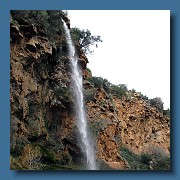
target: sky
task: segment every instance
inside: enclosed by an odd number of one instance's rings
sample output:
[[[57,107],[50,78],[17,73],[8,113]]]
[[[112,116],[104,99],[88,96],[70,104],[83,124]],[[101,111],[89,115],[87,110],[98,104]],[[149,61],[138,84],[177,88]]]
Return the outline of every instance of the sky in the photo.
[[[160,97],[164,103],[164,109],[170,108],[170,10],[69,10],[68,13],[70,20],[71,27],[77,27],[81,29],[89,29],[92,35],[100,35],[103,42],[98,43],[98,48],[95,48],[93,54],[88,56],[89,63],[86,66],[91,69],[93,76],[99,76],[107,79],[114,84],[126,84],[129,90],[134,89],[138,92],[140,92],[149,98]]]

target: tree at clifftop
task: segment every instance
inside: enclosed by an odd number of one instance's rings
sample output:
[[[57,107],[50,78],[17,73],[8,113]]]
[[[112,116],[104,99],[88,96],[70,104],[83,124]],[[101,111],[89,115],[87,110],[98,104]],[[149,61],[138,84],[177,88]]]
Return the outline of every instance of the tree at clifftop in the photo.
[[[71,32],[72,38],[75,44],[79,44],[80,46],[83,50],[85,54],[89,54],[90,52],[90,54],[94,51],[90,49],[91,44],[92,45],[96,45],[94,46],[98,47],[97,43],[100,42],[102,42],[101,38],[98,34],[97,36],[91,34],[90,30],[86,29],[88,30],[79,30],[81,29],[74,27],[76,28],[71,28]]]

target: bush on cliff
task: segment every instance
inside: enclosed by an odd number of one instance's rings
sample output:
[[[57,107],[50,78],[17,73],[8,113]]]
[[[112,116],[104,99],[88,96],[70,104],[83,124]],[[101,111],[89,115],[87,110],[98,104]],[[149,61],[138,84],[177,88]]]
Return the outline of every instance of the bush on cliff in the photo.
[[[94,84],[95,87],[98,88],[103,88],[107,94],[112,94],[119,98],[120,99],[122,99],[123,96],[126,96],[126,92],[128,91],[127,88],[128,87],[124,84],[115,85],[109,82],[108,80],[101,77],[95,77],[95,76],[90,78],[87,80]]]
[[[165,156],[161,156],[161,155],[157,157],[155,162],[154,165],[154,169],[159,170],[170,170],[170,157]]]
[[[103,78],[99,77],[94,77],[96,76],[89,78],[88,81],[94,84],[94,87],[98,88],[102,88],[103,86]]]
[[[160,97],[156,97],[152,99],[150,99],[150,104],[155,107],[161,112],[163,112],[164,105],[163,107],[164,102],[163,104],[161,97],[160,99]]]
[[[84,98],[85,102],[89,102],[93,100],[95,95],[95,93],[93,89],[86,89],[84,93]]]
[[[165,115],[169,117],[170,119],[170,109],[168,108],[167,110],[163,110],[163,115]]]
[[[122,147],[120,150],[120,155],[128,161],[129,165],[130,165],[132,170],[143,169],[148,169],[147,165],[146,164],[144,165],[141,161],[141,157],[137,155],[128,149],[129,148]]]
[[[150,170],[148,169],[155,170],[170,170],[170,157],[166,156],[168,155],[160,154],[153,153],[147,154],[148,153],[143,153],[139,155],[136,154],[131,151],[127,148],[125,147],[121,147],[120,151],[120,155],[128,161],[129,165],[130,165],[132,170]]]
[[[124,84],[120,84],[118,85],[111,85],[111,93],[118,97],[119,99],[123,99],[121,98],[126,95],[127,90],[127,86]]]
[[[33,24],[40,29],[46,34],[48,38],[52,43],[58,34],[59,36],[63,31],[63,29],[62,18],[67,16],[67,12],[65,12],[61,10],[11,10],[11,13],[12,21],[17,21],[23,25],[28,23]]]

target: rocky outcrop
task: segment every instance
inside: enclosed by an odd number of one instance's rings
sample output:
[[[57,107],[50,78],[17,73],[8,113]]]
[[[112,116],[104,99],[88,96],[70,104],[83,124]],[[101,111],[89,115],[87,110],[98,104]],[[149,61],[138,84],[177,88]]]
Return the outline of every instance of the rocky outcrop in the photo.
[[[133,94],[131,98],[132,99],[126,99],[122,101],[119,100],[115,98],[115,99],[114,103],[118,110],[118,117],[121,121],[121,127],[120,132],[121,134],[122,144],[126,146],[134,152],[137,153],[148,152],[154,147],[158,147],[168,154],[169,154],[170,144],[170,125],[169,118],[168,118],[161,113],[159,111],[157,108],[152,107],[135,94]]]
[[[101,159],[105,161],[111,167],[122,169],[130,169],[130,167],[126,160],[121,157],[121,147],[125,147],[137,154],[149,153],[150,154],[155,153],[170,156],[170,122],[168,117],[163,115],[157,108],[151,106],[147,103],[136,93],[133,94],[131,91],[127,92],[129,95],[121,100],[114,95],[112,99],[103,89],[94,88],[92,84],[85,81],[86,82],[84,86],[87,92],[91,91],[94,97],[91,97],[91,101],[87,102],[88,113],[88,117],[91,123],[90,124],[92,131],[95,135],[95,140],[97,144],[97,156]]]
[[[74,137],[75,128],[74,123],[73,113],[69,104],[72,102],[69,92],[69,78],[70,74],[67,54],[66,49],[61,47],[61,41],[58,43],[59,47],[52,46],[46,36],[44,36],[31,24],[21,22],[21,25],[17,26],[16,24],[11,23],[11,154],[12,156],[22,160],[26,145],[37,145],[41,147],[41,153],[46,147],[46,154],[43,155],[42,159],[51,163],[60,164],[70,163],[72,158],[80,157],[81,152],[79,147],[77,145],[77,137]],[[88,58],[84,59],[80,53],[80,62],[82,61],[85,68],[85,64]],[[35,148],[29,147],[32,151]],[[60,36],[59,39],[63,39]]]

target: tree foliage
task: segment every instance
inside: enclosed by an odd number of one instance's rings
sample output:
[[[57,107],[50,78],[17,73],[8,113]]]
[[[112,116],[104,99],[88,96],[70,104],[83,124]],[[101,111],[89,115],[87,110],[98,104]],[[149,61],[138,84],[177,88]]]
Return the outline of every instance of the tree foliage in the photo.
[[[164,104],[161,98],[159,97],[154,97],[156,98],[150,99],[150,104],[155,107],[161,112],[163,112],[164,105],[162,104]]]
[[[170,119],[170,109],[168,108],[167,110],[163,110],[163,114],[169,117]]]
[[[56,35],[60,34],[64,31],[63,30],[62,18],[67,16],[67,12],[60,10],[12,10],[11,12],[11,16],[13,20],[18,20],[19,23],[23,23],[21,24],[24,25],[24,23],[29,23],[33,24],[42,31],[46,34],[50,41],[54,41],[54,40],[56,37]]]
[[[145,94],[144,96],[141,92],[139,93],[141,98],[145,101],[148,102],[149,100],[149,99]]]
[[[170,170],[170,157],[166,155],[162,154],[158,154],[158,155],[151,153],[152,154],[143,153],[138,155],[136,154],[132,151],[125,147],[121,147],[120,152],[121,156],[126,159],[131,167],[132,170],[147,170],[151,169],[156,170]]]
[[[96,88],[103,88],[106,92],[106,93],[115,95],[116,96],[121,99],[122,97],[126,95],[126,93],[128,90],[126,85],[125,84],[121,84],[115,85],[109,82],[108,80],[101,77],[90,77],[92,78],[88,79],[91,83],[93,83]]]
[[[96,88],[102,88],[108,93],[110,93],[110,88],[111,84],[108,80],[101,77],[94,77],[96,76],[92,77],[89,79],[88,80],[93,83]]]
[[[125,84],[113,85],[112,83],[111,88],[111,93],[115,95],[119,98],[121,99],[122,97],[126,95],[127,90],[127,86]]]
[[[102,88],[103,86],[103,78],[99,77],[96,77],[94,76],[88,79],[88,80],[93,83],[96,88]]]
[[[91,34],[90,30],[86,29],[88,30],[82,30],[76,27],[75,28],[71,28],[71,35],[73,40],[75,44],[79,44],[80,46],[83,50],[85,54],[91,53],[93,52],[90,47],[93,45],[96,45],[94,46],[98,47],[97,43],[100,42],[102,42],[101,38],[98,34],[97,36]]]

